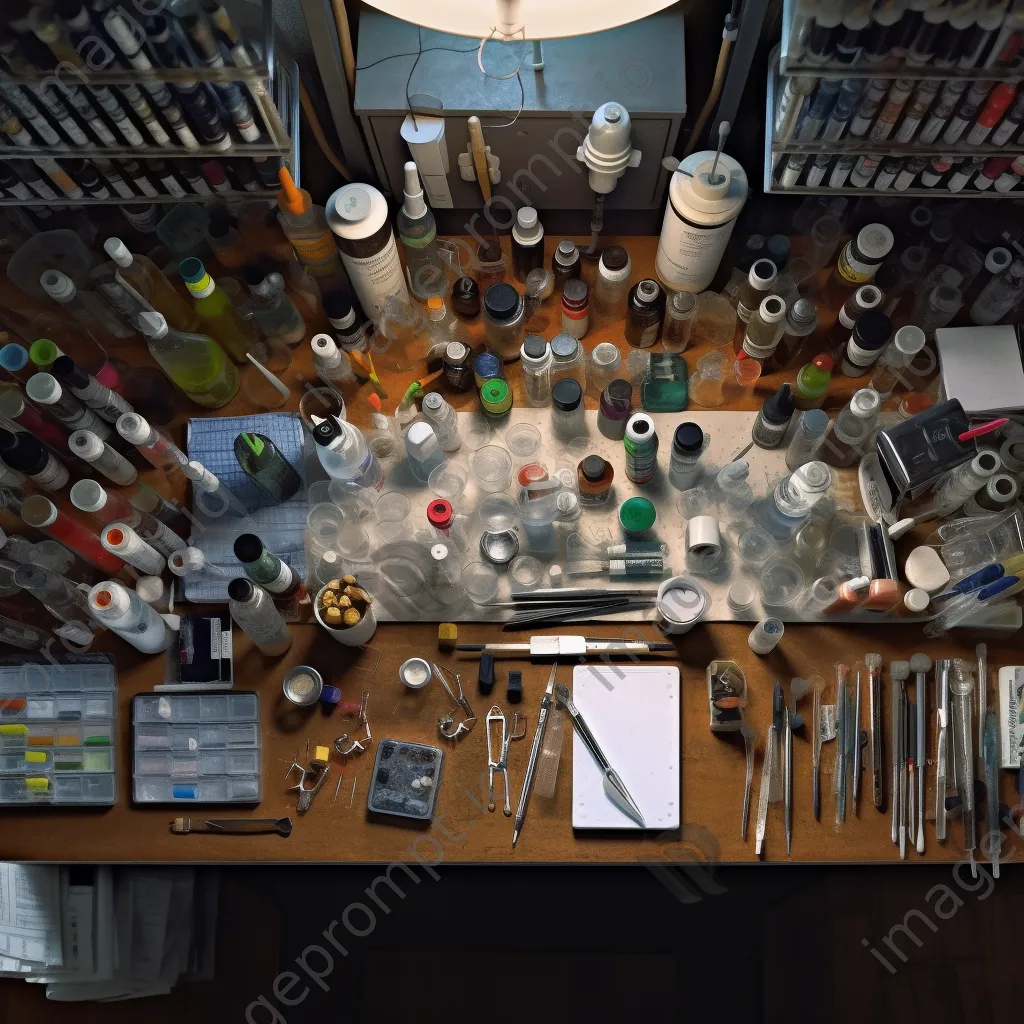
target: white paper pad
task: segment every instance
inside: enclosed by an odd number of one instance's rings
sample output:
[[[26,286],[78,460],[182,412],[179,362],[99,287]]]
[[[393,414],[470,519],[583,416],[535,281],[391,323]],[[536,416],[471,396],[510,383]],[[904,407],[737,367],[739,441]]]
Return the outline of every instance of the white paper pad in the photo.
[[[968,414],[984,414],[1024,408],[1024,366],[1015,326],[1004,325],[988,327],[940,328],[935,332],[944,389],[949,399],[958,399]]]

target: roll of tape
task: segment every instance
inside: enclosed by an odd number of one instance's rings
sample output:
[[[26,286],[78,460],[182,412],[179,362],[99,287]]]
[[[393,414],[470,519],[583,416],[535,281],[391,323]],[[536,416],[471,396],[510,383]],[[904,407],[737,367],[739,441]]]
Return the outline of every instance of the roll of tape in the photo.
[[[680,575],[667,580],[660,586],[655,605],[661,629],[667,634],[685,634],[706,615],[708,603],[707,594],[697,581],[690,577]]]
[[[703,515],[691,518],[687,523],[686,540],[688,553],[705,556],[713,554],[719,551],[721,547],[721,540],[719,524],[715,517]]]

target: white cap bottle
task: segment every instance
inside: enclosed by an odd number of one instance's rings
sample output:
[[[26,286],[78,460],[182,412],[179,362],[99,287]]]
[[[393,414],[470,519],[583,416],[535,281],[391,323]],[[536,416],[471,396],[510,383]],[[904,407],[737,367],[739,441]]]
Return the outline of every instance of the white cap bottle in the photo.
[[[95,585],[89,592],[89,604],[92,614],[102,623],[144,653],[155,653],[165,650],[172,640],[172,634],[163,618],[138,595],[117,582],[108,580]]]

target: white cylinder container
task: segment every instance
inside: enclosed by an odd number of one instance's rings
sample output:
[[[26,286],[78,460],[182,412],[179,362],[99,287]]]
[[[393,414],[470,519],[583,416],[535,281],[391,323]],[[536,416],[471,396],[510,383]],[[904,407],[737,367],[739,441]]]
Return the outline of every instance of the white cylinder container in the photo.
[[[360,622],[354,626],[346,628],[336,628],[328,625],[322,617],[319,609],[321,596],[326,587],[322,587],[313,601],[313,610],[317,621],[329,635],[339,643],[349,646],[361,646],[369,641],[375,633],[377,622],[372,606],[368,606]]]
[[[92,614],[103,624],[144,653],[155,653],[165,650],[171,642],[172,634],[163,618],[138,595],[116,582],[107,580],[96,585],[89,591],[89,604]]]
[[[660,629],[667,634],[679,635],[689,632],[705,615],[708,603],[707,594],[697,581],[687,576],[677,576],[663,582],[659,589],[655,604]]]

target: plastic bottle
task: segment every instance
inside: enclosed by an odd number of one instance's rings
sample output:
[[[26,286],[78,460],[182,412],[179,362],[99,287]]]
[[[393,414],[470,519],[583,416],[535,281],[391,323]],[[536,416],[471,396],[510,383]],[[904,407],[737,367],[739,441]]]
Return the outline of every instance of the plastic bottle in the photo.
[[[848,377],[859,377],[865,375],[878,359],[882,351],[892,336],[892,326],[889,317],[877,310],[869,310],[858,319],[847,342],[841,366],[842,373]]]
[[[131,413],[120,417],[116,425],[117,433],[135,447],[150,465],[167,472],[188,464],[188,457],[170,439],[166,434],[149,424],[147,420],[137,413]]]
[[[776,449],[780,447],[788,430],[795,408],[790,385],[786,382],[764,402],[752,427],[751,437],[757,447],[768,450]]]
[[[829,425],[829,416],[822,409],[809,409],[800,414],[794,434],[786,451],[786,464],[788,469],[794,471],[815,458]]]
[[[421,404],[423,415],[433,427],[440,450],[447,453],[457,451],[461,447],[462,441],[459,430],[458,416],[453,407],[437,392],[429,392],[424,397]]]
[[[257,432],[243,431],[235,437],[233,448],[238,465],[263,493],[276,503],[286,502],[296,495],[302,487],[302,478],[270,437]]]
[[[21,512],[22,519],[29,525],[39,529],[80,556],[92,565],[105,572],[116,573],[124,567],[124,560],[106,550],[98,537],[79,523],[60,512],[50,500],[41,495],[30,495],[24,501]]]
[[[243,276],[254,300],[254,313],[257,324],[267,337],[294,346],[301,342],[306,333],[306,324],[300,312],[284,291],[283,282],[279,275],[267,274],[261,268],[250,265],[243,269]]]
[[[529,404],[534,407],[543,407],[549,404],[551,399],[551,371],[553,360],[550,346],[546,340],[536,335],[531,335],[526,338],[521,347],[520,353],[525,395]]]
[[[46,270],[40,277],[40,285],[49,297],[60,304],[78,326],[92,336],[97,343],[108,346],[117,339],[126,339],[134,337],[136,333],[99,296],[91,295],[88,303],[69,276],[57,270]]]
[[[115,522],[105,526],[100,535],[101,544],[110,553],[116,555],[129,565],[148,575],[160,575],[166,566],[166,559],[151,545],[142,539],[131,526],[122,522]]]
[[[585,393],[586,377],[585,353],[579,340],[570,335],[564,334],[557,334],[550,342],[552,361],[550,372],[550,380],[552,387],[559,379],[570,377],[578,382]]]
[[[425,483],[433,470],[445,462],[445,457],[438,443],[438,439],[432,426],[423,420],[417,420],[410,425],[403,436],[409,469],[418,480]]]
[[[38,438],[26,432],[15,433],[0,427],[0,460],[11,469],[23,474],[33,481],[38,487],[51,492],[58,492],[69,482],[69,473],[65,464],[53,456]]]
[[[810,516],[814,506],[831,488],[833,476],[828,466],[819,461],[807,463],[780,481],[771,494],[757,503],[756,518],[759,523],[773,538],[787,541]]]
[[[297,596],[300,600],[308,596],[305,586],[295,570],[267,548],[263,541],[255,534],[248,533],[239,535],[234,541],[233,554],[244,567],[247,577],[277,599],[283,599]]]
[[[513,273],[517,280],[525,284],[527,276],[531,270],[543,268],[544,260],[543,228],[539,221],[537,211],[531,207],[522,207],[516,213],[516,221],[512,228],[511,243]]]
[[[239,577],[228,584],[229,609],[232,620],[248,635],[261,653],[269,657],[277,657],[287,652],[292,645],[292,634],[267,592],[247,579]]]
[[[35,373],[25,385],[26,396],[35,404],[42,407],[51,417],[71,430],[88,429],[104,439],[112,435],[111,427],[78,399],[63,389],[55,377],[48,373]]]
[[[819,319],[817,307],[812,299],[800,298],[794,303],[788,306],[782,335],[773,355],[764,368],[766,372],[774,372],[791,367],[799,358],[807,338],[811,336],[817,328]]]
[[[585,282],[581,279],[569,279],[563,287],[561,306],[561,322],[562,332],[569,334],[579,339],[585,337],[589,328],[590,307],[589,298],[589,290]]]
[[[0,393],[0,420],[9,420],[58,451],[63,450],[70,433],[63,425],[43,416],[37,408],[26,400],[19,389],[11,388]]]
[[[336,236],[343,263],[364,313],[376,322],[383,316],[388,298],[394,297],[404,304],[409,304],[409,295],[393,233],[390,227],[388,206],[384,195],[370,185],[353,183],[344,186],[331,195],[325,207],[327,223]]]
[[[209,333],[230,355],[236,362],[247,363],[246,355],[252,345],[258,341],[258,332],[242,318],[225,291],[218,287],[199,259],[190,257],[181,261],[179,268],[180,275],[188,290],[195,297],[195,309]]]
[[[758,308],[763,300],[769,293],[777,278],[777,268],[771,260],[759,259],[753,263],[746,278],[740,285],[736,307],[738,319],[744,323],[748,322],[754,310]]]
[[[727,155],[704,151],[692,154],[681,162],[670,180],[669,195],[658,245],[655,268],[659,280],[670,290],[699,293],[708,288],[717,270],[747,196],[747,178],[739,163]]]
[[[491,286],[485,291],[483,301],[483,313],[484,329],[487,348],[508,362],[519,358],[519,350],[525,334],[525,306],[523,298],[511,285],[503,282]]]
[[[629,292],[625,338],[630,345],[639,348],[648,348],[654,345],[660,333],[665,307],[665,293],[656,280],[645,278],[636,284]]]
[[[888,399],[901,379],[901,372],[908,367],[915,357],[924,347],[926,340],[925,332],[919,327],[912,325],[907,325],[898,329],[893,339],[883,351],[877,362],[868,386],[878,393],[882,402]]]
[[[1015,260],[1005,272],[991,279],[978,296],[968,313],[971,323],[980,326],[994,325],[1003,319],[1017,304],[1024,295],[1024,261]]]
[[[598,264],[597,275],[593,293],[593,308],[597,317],[611,323],[625,318],[631,279],[631,262],[627,250],[621,246],[610,246],[603,250]]]
[[[196,506],[208,516],[218,518],[229,512],[245,518],[248,514],[248,510],[244,503],[226,487],[216,475],[196,460],[190,460],[186,465],[181,467],[183,475],[193,483],[193,498]]]
[[[833,363],[832,358],[824,354],[819,354],[801,368],[797,375],[794,391],[794,401],[797,409],[819,408],[823,402],[831,381]]]
[[[123,286],[131,289],[148,305],[165,316],[168,322],[174,329],[186,332],[196,332],[200,326],[200,319],[197,312],[183,299],[157,265],[147,256],[132,253],[120,238],[110,237],[104,244],[105,251],[118,267],[116,277]]]
[[[468,333],[462,321],[449,310],[440,296],[434,295],[427,299],[427,314],[431,345],[427,359],[442,358],[450,343],[458,342],[469,345],[470,341]]]
[[[770,295],[762,300],[757,310],[753,312],[748,321],[739,350],[749,358],[758,362],[763,368],[773,355],[785,326],[786,303],[778,296]]]
[[[356,381],[348,353],[339,347],[329,334],[316,334],[311,340],[313,367],[320,379],[332,387],[341,387],[345,385],[356,385]]]
[[[322,303],[324,312],[331,326],[335,341],[344,351],[366,351],[368,344],[364,324],[358,321],[352,303],[346,295],[340,292],[330,292],[323,295]]]
[[[828,351],[838,354],[843,351],[856,323],[866,312],[879,306],[883,298],[881,290],[873,285],[866,285],[859,288],[847,298],[840,310],[825,343]]]
[[[281,188],[277,196],[278,211],[277,220],[292,246],[299,261],[311,274],[324,294],[344,286],[346,279],[334,237],[328,225],[324,209],[313,204],[309,191],[296,187],[287,168],[279,167],[278,174]]]
[[[89,593],[89,608],[97,619],[143,653],[153,654],[165,650],[174,639],[174,635],[163,618],[135,593],[115,581],[108,580],[94,586]]]
[[[206,408],[220,408],[232,400],[239,390],[239,374],[220,346],[210,336],[184,333],[170,329],[162,315],[154,312],[140,314],[140,328],[146,337],[150,353],[171,380],[195,403]]]
[[[334,417],[317,421],[312,434],[317,445],[317,454],[322,466],[331,477],[342,480],[355,487],[367,487],[379,490],[382,485],[384,474],[379,462],[367,444],[363,434],[353,425]]]
[[[407,277],[412,295],[422,301],[433,295],[443,294],[447,285],[445,269],[437,247],[435,217],[425,201],[415,161],[407,161],[404,166],[404,202],[396,217],[396,224],[399,236],[405,248]]]
[[[571,240],[563,239],[558,244],[552,256],[552,270],[555,288],[560,290],[569,278],[580,278],[582,270],[581,259],[577,246]]]
[[[70,357],[61,355],[55,360],[52,367],[52,373],[67,384],[74,395],[88,407],[96,411],[97,415],[109,423],[115,423],[120,416],[134,411],[131,405],[122,397],[102,384],[75,363]]]
[[[465,393],[472,389],[475,383],[473,371],[471,350],[469,346],[460,342],[451,342],[446,348],[443,358],[443,370],[445,379],[454,392]]]
[[[1002,465],[998,455],[991,451],[984,451],[975,456],[972,460],[953,469],[936,487],[932,502],[934,508],[944,510],[946,514],[960,507],[987,484],[988,480],[1000,470]]]
[[[868,387],[855,392],[848,405],[839,412],[824,439],[820,451],[820,457],[831,465],[838,467],[851,466],[867,453],[867,444],[877,421],[880,404],[879,394]]]

